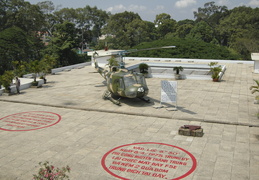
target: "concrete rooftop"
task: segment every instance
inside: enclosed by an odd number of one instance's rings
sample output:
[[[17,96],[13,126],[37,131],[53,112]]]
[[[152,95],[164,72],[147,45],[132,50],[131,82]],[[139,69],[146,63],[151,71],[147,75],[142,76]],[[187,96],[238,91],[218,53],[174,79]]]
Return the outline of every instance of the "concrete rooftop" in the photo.
[[[124,179],[144,180],[155,179],[173,179],[182,178],[188,180],[219,180],[223,179],[236,180],[259,180],[259,133],[258,104],[254,104],[255,95],[250,92],[249,87],[255,84],[252,79],[259,79],[259,74],[253,74],[253,64],[225,63],[227,69],[221,82],[213,82],[209,80],[178,80],[178,111],[168,111],[172,104],[163,104],[167,107],[157,109],[153,107],[160,104],[160,80],[172,81],[174,79],[148,78],[147,83],[150,91],[148,96],[152,103],[146,103],[138,99],[121,99],[121,106],[117,106],[101,98],[106,87],[103,79],[92,66],[87,66],[81,69],[76,69],[47,76],[47,83],[41,88],[32,88],[24,90],[19,95],[5,96],[0,96],[0,180],[27,180],[32,178],[39,168],[38,162],[50,161],[54,165],[60,167],[68,165],[73,169],[69,175],[71,180],[101,180]],[[204,131],[203,137],[195,137],[178,135],[178,129],[184,125],[200,125]],[[124,165],[122,153],[124,147],[131,154],[131,150],[137,148],[139,154],[145,155],[146,165],[141,164],[138,158],[128,157],[128,160],[138,160]],[[187,165],[169,164],[168,154],[175,153],[177,158],[186,158]],[[151,149],[158,152],[157,156],[162,156],[163,164],[160,160],[160,168],[154,165],[155,155],[147,152]],[[32,118],[35,124],[40,121],[42,124],[27,126],[22,120],[28,116]],[[176,166],[170,169],[168,165]],[[52,120],[56,122],[48,124]],[[118,160],[112,160],[114,156]]]

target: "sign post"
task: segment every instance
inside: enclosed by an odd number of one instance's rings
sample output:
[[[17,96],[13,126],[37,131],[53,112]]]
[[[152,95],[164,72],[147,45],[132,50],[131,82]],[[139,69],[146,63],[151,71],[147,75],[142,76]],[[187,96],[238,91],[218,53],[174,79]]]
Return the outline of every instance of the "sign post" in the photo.
[[[175,109],[173,110],[177,110],[177,81],[167,81],[163,80],[162,82],[161,80],[161,96],[160,107],[162,103],[175,103]]]

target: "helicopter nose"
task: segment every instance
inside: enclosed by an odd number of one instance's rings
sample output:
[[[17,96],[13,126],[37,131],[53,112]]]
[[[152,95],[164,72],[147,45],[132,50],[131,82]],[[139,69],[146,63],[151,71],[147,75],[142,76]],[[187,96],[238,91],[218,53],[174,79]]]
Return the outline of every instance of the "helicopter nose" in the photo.
[[[142,97],[148,94],[148,89],[146,89],[143,87],[139,87],[137,91],[137,97]]]
[[[126,97],[131,98],[142,97],[146,95],[147,95],[148,91],[148,89],[142,86],[137,86],[139,87],[133,86],[129,88],[125,91],[125,93]]]
[[[145,91],[143,87],[140,87],[140,89],[139,87],[137,91],[141,93],[143,93]]]
[[[133,87],[126,89],[125,93],[126,97],[131,98],[135,98],[137,95],[137,89]]]

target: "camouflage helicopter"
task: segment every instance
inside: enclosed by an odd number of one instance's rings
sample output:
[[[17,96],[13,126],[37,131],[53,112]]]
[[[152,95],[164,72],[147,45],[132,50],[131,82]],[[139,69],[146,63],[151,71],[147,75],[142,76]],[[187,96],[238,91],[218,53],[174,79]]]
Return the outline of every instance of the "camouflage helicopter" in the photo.
[[[106,100],[108,99],[116,105],[120,105],[120,99],[121,97],[132,98],[138,98],[146,102],[149,102],[150,100],[145,98],[148,94],[149,90],[144,76],[142,73],[131,71],[125,68],[125,64],[123,61],[123,55],[127,54],[128,53],[146,50],[160,49],[165,48],[173,48],[176,46],[163,46],[165,47],[151,48],[138,50],[134,50],[124,51],[123,53],[119,53],[116,55],[120,58],[119,66],[114,66],[107,69],[99,66],[96,57],[98,57],[98,53],[96,51],[93,55],[93,58],[95,66],[95,68],[100,75],[106,80],[107,88],[101,97]],[[120,98],[119,99],[115,99],[112,97],[116,96]]]

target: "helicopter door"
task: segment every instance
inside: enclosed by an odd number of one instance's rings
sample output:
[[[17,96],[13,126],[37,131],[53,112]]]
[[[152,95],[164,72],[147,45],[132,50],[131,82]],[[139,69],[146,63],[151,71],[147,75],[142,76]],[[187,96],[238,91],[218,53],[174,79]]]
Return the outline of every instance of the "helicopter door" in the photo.
[[[122,78],[120,79],[119,80],[119,89],[124,90],[125,88],[124,82]]]
[[[142,86],[147,86],[146,81],[143,75],[137,75],[136,78],[138,83],[144,85]]]
[[[117,92],[120,96],[123,96],[123,94],[125,87],[124,83],[122,79],[117,79],[117,84],[118,82],[117,86],[118,84],[117,89],[118,87]]]
[[[109,76],[107,79],[107,87],[109,91],[112,91],[112,88],[111,83],[112,85],[111,79]]]

